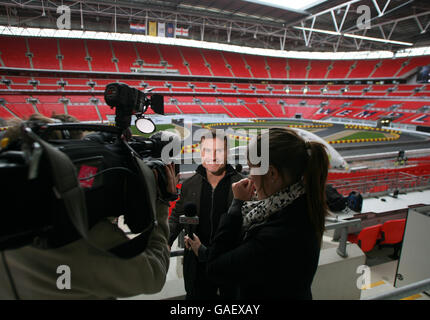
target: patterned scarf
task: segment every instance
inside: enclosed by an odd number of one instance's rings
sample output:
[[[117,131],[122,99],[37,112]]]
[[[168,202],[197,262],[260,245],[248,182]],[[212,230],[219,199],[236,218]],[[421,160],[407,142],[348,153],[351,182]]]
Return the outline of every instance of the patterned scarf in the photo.
[[[256,201],[246,201],[243,205],[241,209],[242,214],[243,218],[243,226],[245,232],[253,225],[262,223],[266,221],[268,217],[284,208],[290,204],[295,200],[305,193],[305,188],[303,183],[304,182],[300,181],[296,183],[285,188],[265,199]]]

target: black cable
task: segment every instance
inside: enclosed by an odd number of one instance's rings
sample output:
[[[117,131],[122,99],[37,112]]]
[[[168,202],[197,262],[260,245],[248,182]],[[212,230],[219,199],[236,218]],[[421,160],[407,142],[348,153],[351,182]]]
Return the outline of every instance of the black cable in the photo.
[[[88,180],[98,176],[99,175],[103,174],[109,171],[116,170],[121,170],[125,171],[130,174],[136,174],[133,171],[127,168],[123,167],[111,167],[113,168],[108,168],[103,170],[99,172],[94,175],[89,176],[84,178],[79,178],[80,181],[84,180]]]
[[[17,292],[16,288],[12,275],[8,266],[4,252],[5,251],[1,251],[2,258],[3,262],[7,275],[9,279],[10,285],[16,300],[20,300],[19,296]]]

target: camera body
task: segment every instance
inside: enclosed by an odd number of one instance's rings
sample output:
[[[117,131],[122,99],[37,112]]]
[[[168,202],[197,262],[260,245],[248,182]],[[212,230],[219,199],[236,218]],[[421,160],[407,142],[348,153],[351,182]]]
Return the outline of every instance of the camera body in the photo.
[[[116,107],[116,112],[115,123],[119,128],[126,129],[130,126],[131,116],[134,114],[139,117],[144,114],[149,106],[158,114],[164,114],[164,103],[163,96],[156,94],[152,95],[150,99],[148,97],[145,93],[122,83],[112,83],[107,85],[104,93],[104,97],[107,104],[112,107]]]
[[[143,93],[126,85],[110,84],[106,88],[107,103],[116,108],[116,119],[120,125],[113,126],[75,123],[54,124],[38,123],[23,123],[23,138],[17,143],[0,151],[0,173],[2,177],[1,192],[2,198],[12,204],[11,211],[3,216],[3,221],[0,225],[0,250],[13,249],[26,245],[34,245],[40,248],[57,248],[79,239],[82,235],[73,220],[65,201],[58,193],[55,182],[64,178],[56,176],[52,168],[52,159],[48,159],[47,150],[41,151],[40,145],[42,141],[48,142],[49,146],[67,156],[67,160],[73,164],[65,175],[71,175],[80,181],[80,187],[83,191],[85,208],[81,218],[89,229],[104,217],[117,217],[124,214],[125,222],[133,233],[140,233],[149,229],[154,222],[154,218],[148,210],[154,202],[154,192],[148,189],[147,179],[154,179],[151,170],[156,170],[158,179],[157,183],[160,190],[166,190],[167,180],[163,162],[159,159],[161,150],[169,141],[153,138],[133,137],[126,141],[122,133],[129,128],[131,122],[126,123],[134,113],[142,114],[151,104],[151,100]],[[46,141],[42,138],[53,130],[67,130],[98,131],[81,140],[67,139]],[[178,196],[164,192],[160,196],[166,201],[174,200]],[[151,176],[142,174],[142,165],[148,168]],[[145,249],[144,242],[134,254]],[[113,93],[113,88],[121,88]],[[159,107],[160,98],[156,98]],[[143,164],[137,166],[137,160]]]

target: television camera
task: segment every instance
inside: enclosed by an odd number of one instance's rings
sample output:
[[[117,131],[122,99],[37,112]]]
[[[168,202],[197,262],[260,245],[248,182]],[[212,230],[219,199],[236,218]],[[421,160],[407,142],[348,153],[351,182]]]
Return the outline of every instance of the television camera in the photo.
[[[166,192],[167,177],[165,171],[165,164],[160,159],[162,148],[173,139],[149,138],[131,135],[130,126],[132,115],[136,116],[136,127],[147,132],[153,131],[151,119],[144,118],[144,114],[150,106],[157,114],[164,114],[163,96],[156,94],[150,95],[122,83],[112,83],[107,85],[104,94],[105,101],[111,108],[115,108],[115,126],[96,124],[74,123],[45,123],[24,121],[20,128],[21,132],[20,139],[0,150],[0,172],[2,179],[0,192],[4,207],[11,208],[2,210],[3,221],[0,226],[0,250],[14,249],[27,245],[32,245],[44,249],[54,249],[83,238],[93,245],[88,239],[88,230],[103,218],[124,215],[124,221],[132,232],[139,235],[131,240],[110,250],[110,254],[125,258],[130,258],[144,251],[151,231],[156,225],[156,199],[166,202],[175,200],[177,195]],[[64,132],[72,130],[95,131],[81,139],[49,139],[49,134],[57,130]],[[157,182],[153,172],[157,172]]]

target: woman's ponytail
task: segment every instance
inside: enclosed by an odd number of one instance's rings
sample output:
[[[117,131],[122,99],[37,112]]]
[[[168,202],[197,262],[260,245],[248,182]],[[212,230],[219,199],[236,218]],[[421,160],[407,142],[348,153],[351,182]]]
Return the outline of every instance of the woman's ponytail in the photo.
[[[304,176],[306,192],[307,196],[308,208],[310,219],[316,230],[318,239],[321,239],[325,229],[325,218],[328,212],[325,192],[325,188],[328,172],[329,160],[324,145],[318,142],[311,141],[309,142],[305,142],[305,146],[308,156],[307,166],[304,171]]]

